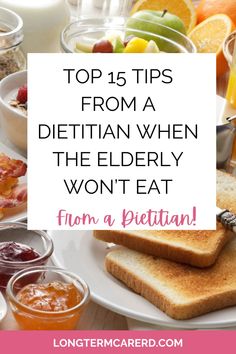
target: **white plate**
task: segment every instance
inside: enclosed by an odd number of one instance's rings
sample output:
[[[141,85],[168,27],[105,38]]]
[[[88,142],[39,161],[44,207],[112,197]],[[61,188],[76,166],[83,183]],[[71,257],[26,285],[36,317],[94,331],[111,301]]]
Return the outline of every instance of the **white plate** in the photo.
[[[98,241],[92,237],[92,231],[52,231],[50,233],[53,239],[55,249],[53,259],[54,263],[59,266],[68,269],[82,277],[86,281],[90,287],[92,298],[95,302],[113,311],[140,321],[173,328],[209,328],[213,329],[225,327],[231,327],[236,325],[236,307],[233,307],[215,312],[189,320],[183,321],[177,321],[170,318],[142,297],[132,292],[128,288],[105,271],[104,266],[104,259],[107,252],[106,243]]]
[[[27,212],[25,204],[24,206],[23,204],[22,208],[17,208],[17,212],[16,213],[13,209],[11,213],[0,220],[3,222],[18,222],[26,220],[27,216]],[[12,150],[4,144],[0,143],[0,153],[4,153],[5,154],[11,158],[18,159],[24,161],[25,163],[27,162],[25,158],[19,154]],[[19,178],[19,183],[27,183],[27,177],[25,176]]]

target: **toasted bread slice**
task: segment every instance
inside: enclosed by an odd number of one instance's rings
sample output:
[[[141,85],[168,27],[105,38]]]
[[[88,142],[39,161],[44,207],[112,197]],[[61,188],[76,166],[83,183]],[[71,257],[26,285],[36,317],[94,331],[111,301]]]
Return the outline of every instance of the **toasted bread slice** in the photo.
[[[217,184],[216,188],[217,194],[217,206],[222,209],[229,209],[231,212],[236,213],[236,179],[234,176],[230,175],[227,173],[217,170]]]
[[[107,242],[118,244],[140,252],[155,256],[164,258],[178,262],[200,267],[207,267],[214,264],[222,248],[233,236],[233,234],[225,229],[222,225],[218,223],[216,231],[192,231],[184,230],[168,231],[164,230],[160,231],[132,231],[100,230],[94,231],[95,238]]]
[[[164,230],[160,231],[130,231],[102,230],[94,231],[95,238],[107,242],[118,244],[140,252],[195,266],[200,267],[207,267],[213,265],[223,247],[234,235],[230,232],[225,230],[221,224],[217,223],[217,231],[190,231],[186,230],[168,231]],[[236,213],[236,178],[224,172],[217,171],[217,206],[223,209],[227,208]]]
[[[178,320],[189,319],[210,312],[231,306],[236,305],[236,238],[224,248],[215,265],[209,268],[201,269],[177,263],[160,258],[156,258],[121,247],[113,250],[108,253],[105,260],[105,266],[108,272],[121,281],[134,291],[141,295],[171,317]]]

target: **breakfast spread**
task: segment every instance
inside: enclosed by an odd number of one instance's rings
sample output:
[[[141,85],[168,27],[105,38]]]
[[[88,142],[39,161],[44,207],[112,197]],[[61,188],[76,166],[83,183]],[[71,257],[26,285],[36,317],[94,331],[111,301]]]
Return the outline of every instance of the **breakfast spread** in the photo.
[[[218,221],[216,230],[210,231],[152,231],[96,230],[93,234],[95,239],[115,246],[105,255],[105,269],[108,273],[111,286],[113,281],[111,275],[175,320],[185,320],[236,305],[236,241],[232,232],[229,231]],[[67,37],[73,41],[61,43],[65,52],[126,54],[133,53],[155,54],[168,53],[215,53],[217,65],[217,80],[229,70],[224,50],[225,39],[232,34],[236,27],[236,9],[235,0],[202,0],[196,8],[191,0],[170,1],[139,0],[134,2],[130,12],[120,27],[115,22],[108,26],[109,18],[105,17],[102,26],[95,22],[78,22],[78,27],[81,32],[73,31]],[[39,265],[43,267],[38,274],[26,275],[26,280],[18,280],[15,293],[10,301],[15,319],[22,329],[62,330],[75,328],[81,314],[79,306],[83,301],[83,294],[73,282],[62,282],[62,275],[51,281],[44,282],[47,272],[41,253],[24,243],[10,241],[0,242],[0,288],[5,289],[14,273],[26,268],[28,262],[39,259]],[[14,4],[9,0],[4,0],[4,4],[21,15],[30,26],[25,27],[25,40],[23,44],[28,53],[32,50],[45,52],[59,50],[58,33],[68,20],[65,2],[61,0],[56,4],[51,0],[47,0],[45,4],[29,7],[27,0]],[[20,178],[26,175],[27,169],[26,163],[0,153],[0,220],[4,221],[9,212],[16,211],[27,203],[27,187],[25,183],[21,183]],[[16,45],[12,36],[9,48],[5,48],[6,38],[10,35],[8,26],[4,27],[0,22],[0,57],[0,80],[15,72],[25,69],[25,58],[20,48],[22,40],[21,27],[18,33],[19,40]],[[236,213],[236,178],[222,171],[217,171],[217,207]],[[27,84],[20,86],[26,79],[9,91],[3,100],[5,105],[14,112],[21,113],[22,126],[28,112],[28,99]],[[236,108],[236,45],[226,98],[231,105]],[[58,20],[53,28],[51,21],[52,14],[57,10]],[[37,11],[39,22],[34,24],[30,15]],[[48,10],[48,18],[44,21],[45,14]],[[14,263],[22,263],[18,269]],[[35,29],[32,36],[30,27]],[[14,272],[6,263],[13,266]],[[72,24],[66,27],[71,28]]]
[[[27,99],[28,101],[27,94],[27,85],[24,85],[18,89],[16,97],[10,100],[9,104],[13,107],[19,109],[23,114],[27,115]]]
[[[0,219],[3,218],[8,209],[15,208],[23,204],[27,201],[27,189],[26,184],[19,184],[19,178],[25,175],[27,170],[27,166],[24,162],[20,160],[12,159],[4,154],[0,152]]]

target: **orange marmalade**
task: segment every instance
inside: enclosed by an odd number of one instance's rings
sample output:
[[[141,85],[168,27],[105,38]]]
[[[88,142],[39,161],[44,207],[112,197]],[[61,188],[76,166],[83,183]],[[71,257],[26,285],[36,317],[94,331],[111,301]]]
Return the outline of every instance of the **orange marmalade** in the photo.
[[[57,281],[45,284],[29,284],[22,288],[17,294],[16,298],[18,302],[18,308],[14,313],[16,319],[21,328],[25,329],[36,330],[36,329],[47,330],[52,329],[57,330],[74,329],[80,316],[81,309],[76,306],[82,301],[82,295],[75,285],[71,283],[70,284]],[[21,304],[27,306],[27,310],[23,307],[20,306]],[[13,305],[17,306],[16,303]]]

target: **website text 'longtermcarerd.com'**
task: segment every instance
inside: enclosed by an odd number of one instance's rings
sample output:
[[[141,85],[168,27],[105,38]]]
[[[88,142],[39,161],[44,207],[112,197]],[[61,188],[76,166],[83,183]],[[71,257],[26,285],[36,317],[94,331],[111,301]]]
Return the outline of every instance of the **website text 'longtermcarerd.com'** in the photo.
[[[56,348],[155,348],[153,347],[160,348],[166,348],[164,347],[170,348],[183,347],[184,343],[182,338],[156,338],[158,339],[150,338],[118,338],[72,338],[74,339],[63,338],[59,339],[53,338],[53,347]]]

